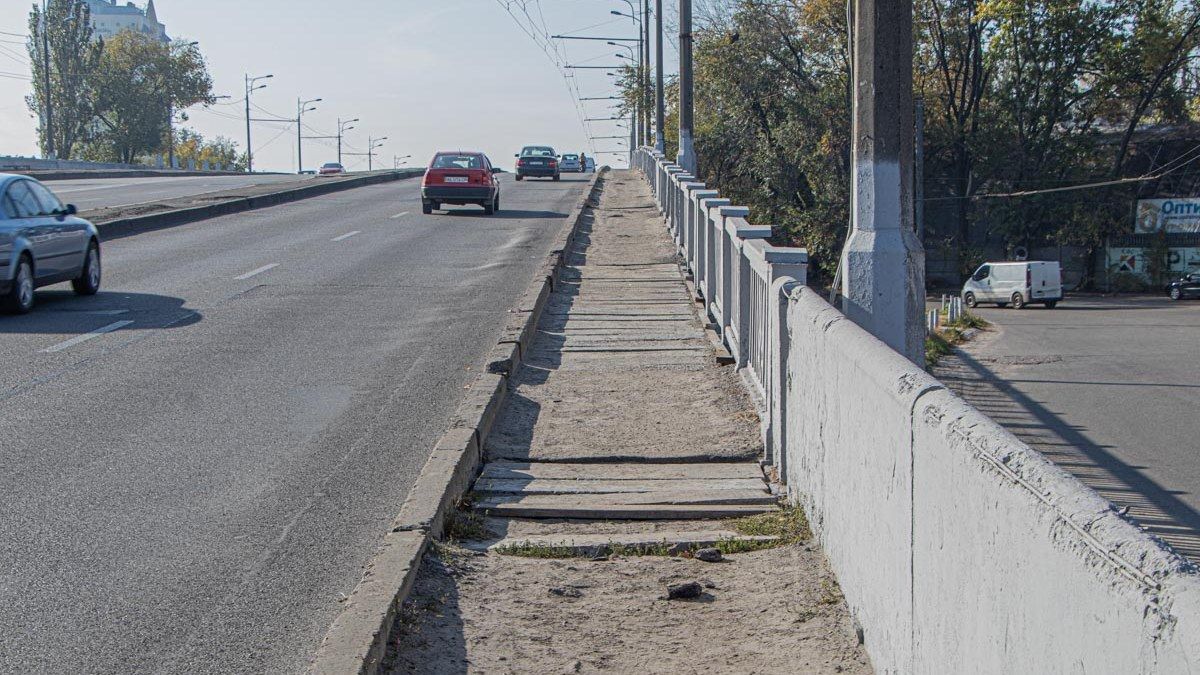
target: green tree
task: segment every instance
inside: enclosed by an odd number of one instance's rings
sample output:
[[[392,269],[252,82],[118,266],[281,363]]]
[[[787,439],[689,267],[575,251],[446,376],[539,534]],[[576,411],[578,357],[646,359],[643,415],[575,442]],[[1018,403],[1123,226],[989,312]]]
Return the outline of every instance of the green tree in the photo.
[[[214,102],[211,79],[202,55],[194,44],[178,42],[167,45],[137,32],[123,31],[107,42],[98,68],[96,108],[100,129],[90,149],[94,158],[128,163],[147,153],[163,149],[168,141],[169,120],[174,111],[198,104]]]
[[[39,145],[44,156],[52,154],[65,159],[71,158],[78,144],[88,138],[94,116],[95,75],[104,45],[94,39],[89,6],[79,0],[49,0],[44,17],[39,5],[34,5],[30,13],[28,51],[32,68],[33,92],[26,100],[28,108],[39,117]],[[47,105],[52,110],[52,137],[47,131]]]
[[[206,161],[212,164],[220,164],[225,166],[227,170],[241,171],[246,168],[246,156],[239,153],[237,143],[221,135],[210,141],[198,132],[185,128],[175,131],[175,153],[181,162],[195,161],[198,166]]]

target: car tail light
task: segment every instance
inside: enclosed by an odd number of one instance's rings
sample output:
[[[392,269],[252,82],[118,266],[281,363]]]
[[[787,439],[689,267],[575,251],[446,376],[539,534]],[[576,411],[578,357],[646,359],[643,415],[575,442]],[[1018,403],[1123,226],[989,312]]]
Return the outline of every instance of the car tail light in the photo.
[[[517,166],[520,167],[520,166],[524,166],[526,162],[526,160],[522,158],[519,158],[517,162]]]

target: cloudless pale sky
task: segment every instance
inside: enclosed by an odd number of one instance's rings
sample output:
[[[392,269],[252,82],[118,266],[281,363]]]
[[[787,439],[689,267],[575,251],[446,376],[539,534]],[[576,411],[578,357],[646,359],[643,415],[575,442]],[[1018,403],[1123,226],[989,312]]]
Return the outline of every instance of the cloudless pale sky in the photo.
[[[267,87],[253,93],[254,117],[295,116],[298,97],[324,99],[305,117],[306,135],[335,134],[337,117],[361,119],[345,137],[346,151],[365,151],[368,137],[388,137],[376,162],[390,167],[394,155],[413,155],[408,163],[422,166],[437,149],[481,149],[506,168],[523,144],[551,144],[561,152],[625,149],[616,138],[588,141],[588,136],[627,136],[628,130],[611,122],[584,123],[559,68],[495,0],[155,0],[158,15],[172,37],[198,41],[209,63],[216,94],[233,96],[208,109],[192,108],[185,124],[207,136],[225,135],[245,148],[244,75],[274,74]],[[609,14],[612,9],[629,12],[625,0],[527,0],[511,4],[519,19],[545,33],[636,38],[633,21]],[[27,57],[19,38],[0,34],[0,154],[36,155],[35,120],[23,102],[31,83],[4,74],[29,75]],[[254,122],[253,135],[256,169],[294,171],[296,167],[295,126]],[[604,66],[623,62],[615,53],[627,51],[600,41],[560,41],[567,63]],[[0,1],[0,31],[26,34],[30,0]],[[581,96],[609,96],[616,92],[604,70],[575,70],[575,86]],[[337,158],[334,140],[305,140],[305,168]],[[587,117],[611,117],[608,100],[584,102]],[[673,72],[678,61],[673,47],[665,49],[666,72]],[[601,155],[600,162],[623,167],[625,155]],[[345,157],[349,167],[366,169],[366,157]],[[528,18],[518,10],[524,3]]]

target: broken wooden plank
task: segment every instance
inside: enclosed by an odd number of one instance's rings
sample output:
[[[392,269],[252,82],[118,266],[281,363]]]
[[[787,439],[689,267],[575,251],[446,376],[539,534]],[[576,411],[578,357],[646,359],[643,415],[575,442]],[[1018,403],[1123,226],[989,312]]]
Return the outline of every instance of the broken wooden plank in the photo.
[[[475,483],[474,491],[482,493],[505,493],[535,495],[630,493],[675,491],[679,492],[686,491],[706,492],[732,490],[757,490],[769,494],[765,481],[760,478],[715,479],[656,479],[644,480],[564,479],[498,478],[481,478]]]
[[[663,546],[675,549],[693,550],[716,545],[722,542],[731,542],[763,544],[778,541],[780,537],[763,535],[743,535],[731,530],[707,531],[588,534],[554,534],[507,538],[478,548],[494,552],[523,547],[542,547],[558,549],[568,549],[578,554],[605,553],[615,547],[623,547],[629,549],[649,549]]]
[[[555,506],[554,505],[518,504],[494,504],[482,509],[478,503],[474,508],[486,511],[491,516],[517,518],[550,518],[596,520],[668,520],[736,518],[770,512],[778,508],[773,505],[751,504],[700,505],[694,504],[666,505],[598,505],[580,504]]]
[[[537,494],[533,495],[517,494],[487,493],[475,503],[477,508],[487,509],[497,505],[520,504],[546,506],[576,506],[603,507],[613,505],[712,505],[716,504],[773,505],[778,502],[778,498],[760,489],[720,490],[705,492],[679,491],[662,491],[627,493],[573,494]]]
[[[611,480],[689,479],[712,479],[763,478],[762,470],[757,463],[749,462],[642,463],[627,462],[587,463],[526,462],[495,461],[485,464],[480,478],[600,479]]]

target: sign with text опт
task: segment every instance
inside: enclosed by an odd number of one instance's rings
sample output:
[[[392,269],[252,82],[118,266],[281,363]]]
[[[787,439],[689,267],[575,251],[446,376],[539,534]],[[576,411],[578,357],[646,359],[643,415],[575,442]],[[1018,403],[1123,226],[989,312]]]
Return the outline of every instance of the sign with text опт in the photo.
[[[1200,233],[1200,198],[1171,198],[1167,199],[1148,199],[1138,200],[1134,227],[1135,233],[1152,233],[1162,231],[1170,233]]]

